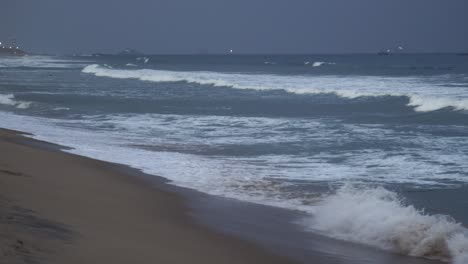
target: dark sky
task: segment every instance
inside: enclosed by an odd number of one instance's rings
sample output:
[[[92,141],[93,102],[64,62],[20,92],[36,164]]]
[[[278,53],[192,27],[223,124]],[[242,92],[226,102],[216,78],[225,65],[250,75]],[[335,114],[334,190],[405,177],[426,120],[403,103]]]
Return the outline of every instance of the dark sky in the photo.
[[[449,52],[468,51],[468,0],[230,0],[25,0],[0,0],[0,40],[15,36],[23,47],[31,51],[52,53],[99,52],[113,52],[128,47],[149,53],[196,53],[200,52],[223,53],[232,48],[237,53],[330,53],[375,52],[383,48],[392,48],[402,44],[408,52]]]

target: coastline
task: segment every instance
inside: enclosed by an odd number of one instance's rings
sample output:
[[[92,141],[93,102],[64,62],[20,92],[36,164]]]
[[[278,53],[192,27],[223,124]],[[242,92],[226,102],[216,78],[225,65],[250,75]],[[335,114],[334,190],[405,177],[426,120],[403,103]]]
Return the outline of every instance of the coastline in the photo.
[[[0,222],[0,245],[2,249],[3,259],[9,263],[43,262],[48,263],[295,263],[291,260],[271,253],[252,243],[212,231],[191,219],[182,197],[173,192],[154,187],[154,181],[150,184],[142,177],[135,177],[117,165],[74,155],[55,150],[53,145],[24,137],[15,131],[0,129],[0,193],[0,209],[3,217]]]
[[[67,147],[30,138],[31,134],[0,128],[0,215],[5,215],[0,220],[0,247],[10,263],[24,263],[34,261],[40,263],[128,263],[137,262],[186,263],[329,263],[358,264],[369,263],[436,264],[442,262],[399,255],[352,243],[341,241],[304,231],[297,222],[304,216],[302,212],[249,203],[208,195],[197,191],[168,184],[165,178],[145,174],[128,166],[100,161],[64,152]]]

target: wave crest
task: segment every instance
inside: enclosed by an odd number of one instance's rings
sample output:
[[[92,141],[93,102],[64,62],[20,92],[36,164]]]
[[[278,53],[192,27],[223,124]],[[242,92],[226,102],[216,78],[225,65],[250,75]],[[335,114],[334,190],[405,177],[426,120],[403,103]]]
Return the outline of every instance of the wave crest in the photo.
[[[410,205],[405,205],[396,193],[390,191],[380,187],[363,189],[350,185],[345,185],[334,194],[327,197],[314,208],[314,217],[305,222],[308,228],[336,238],[360,243],[411,256],[449,260],[457,264],[467,263],[468,257],[468,230],[448,216],[438,215],[428,215]]]
[[[61,69],[70,68],[81,68],[85,66],[90,61],[80,60],[69,60],[62,58],[51,56],[26,56],[24,57],[19,57],[3,58],[0,62],[0,68],[57,68]]]
[[[30,102],[15,100],[15,96],[12,94],[0,94],[0,104],[11,106],[15,107],[19,109],[25,109],[30,107],[31,103],[32,102]]]
[[[229,87],[237,89],[272,90],[283,90],[290,93],[301,94],[334,94],[343,98],[354,99],[360,97],[404,96],[409,98],[408,106],[419,112],[433,111],[445,108],[452,108],[456,110],[468,110],[467,87],[463,86],[456,88],[452,87],[446,89],[438,83],[428,82],[425,78],[413,77],[388,77],[366,76],[288,76],[265,74],[250,74],[207,72],[185,72],[147,69],[132,70],[126,69],[112,69],[93,64],[84,68],[81,72],[93,74],[96,76],[123,79],[137,79],[142,81],[159,82],[183,82],[220,87]]]
[[[414,106],[416,111],[424,112],[433,111],[449,107],[459,111],[468,110],[468,99],[445,98],[443,97],[438,98],[436,97],[430,97],[424,96],[414,95],[409,97],[410,99],[408,106]]]

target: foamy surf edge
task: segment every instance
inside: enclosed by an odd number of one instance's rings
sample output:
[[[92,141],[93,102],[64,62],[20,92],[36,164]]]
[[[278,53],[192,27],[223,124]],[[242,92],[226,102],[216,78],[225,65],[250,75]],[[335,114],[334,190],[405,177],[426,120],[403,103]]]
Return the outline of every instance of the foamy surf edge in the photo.
[[[15,107],[19,109],[26,109],[30,107],[31,103],[31,102],[22,101],[16,100],[14,95],[12,94],[0,94],[0,104],[4,105],[11,106]]]
[[[411,205],[406,205],[396,193],[381,187],[372,188],[346,184],[334,193],[326,197],[313,207],[313,216],[303,221],[305,228],[314,232],[319,232],[337,239],[359,243],[404,255],[446,261],[456,264],[468,264],[468,230],[449,216],[441,215],[429,215]]]
[[[211,85],[217,87],[230,87],[236,89],[271,90],[282,90],[296,94],[334,94],[342,98],[353,99],[361,97],[403,96],[409,98],[407,106],[411,107],[418,112],[427,112],[434,111],[446,108],[451,108],[456,111],[468,111],[468,98],[457,98],[451,95],[436,96],[420,94],[411,92],[411,87],[406,91],[387,92],[392,89],[391,85],[402,85],[393,83],[398,79],[389,77],[385,79],[371,79],[368,77],[360,77],[352,79],[306,76],[297,76],[297,77],[273,75],[261,75],[230,73],[204,72],[182,72],[161,70],[143,69],[136,70],[122,69],[114,69],[96,64],[92,64],[85,67],[81,72],[91,74],[100,77],[104,77],[120,79],[135,79],[139,80],[159,83],[166,82],[181,82],[194,83],[202,85]],[[416,80],[408,79],[404,85],[420,87],[427,84],[417,84]],[[340,88],[346,86],[349,88]]]
[[[170,180],[172,184],[201,191],[210,194],[249,202],[302,211],[310,215],[301,222],[306,230],[339,239],[367,245],[385,250],[407,255],[449,261],[455,264],[466,264],[468,259],[468,231],[449,216],[427,214],[405,203],[396,193],[380,187],[373,188],[347,184],[330,194],[320,196],[321,192],[304,198],[293,198],[286,200],[255,194],[251,196],[236,189],[224,188],[209,183],[222,181],[218,178],[213,177],[201,178],[192,172],[200,168],[190,163],[197,157],[180,153],[150,152],[137,149],[130,152],[114,133],[92,133],[67,127],[56,127],[55,123],[64,121],[34,117],[20,116],[0,111],[0,118],[5,128],[34,133],[33,138],[71,147],[67,152],[105,161],[129,165],[151,175],[160,175]],[[164,167],[176,166],[189,168],[184,175],[175,174],[175,178],[164,172]],[[152,160],[158,161],[155,167],[147,166],[150,155]],[[268,183],[261,183],[267,188],[276,188]],[[106,143],[112,140],[120,143],[115,145]],[[231,181],[234,185],[242,184],[242,181]],[[192,182],[186,181],[185,177],[196,180]],[[207,166],[212,170],[216,166]],[[247,182],[252,186],[252,180]],[[141,122],[147,124],[146,119]]]

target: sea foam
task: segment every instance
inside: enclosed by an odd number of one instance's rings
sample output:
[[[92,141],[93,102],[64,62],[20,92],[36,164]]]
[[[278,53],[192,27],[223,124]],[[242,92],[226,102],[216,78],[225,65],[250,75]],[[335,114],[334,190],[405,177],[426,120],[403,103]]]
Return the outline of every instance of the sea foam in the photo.
[[[312,67],[319,67],[325,65],[333,65],[337,63],[330,62],[316,61],[318,62],[314,62],[312,65]]]
[[[427,214],[404,202],[396,193],[380,187],[372,188],[346,184],[334,192],[320,196],[320,192],[299,197],[293,196],[288,198],[276,193],[277,185],[262,180],[258,170],[250,175],[251,169],[243,171],[245,164],[238,160],[218,162],[213,159],[190,154],[162,151],[155,152],[131,147],[137,143],[140,136],[129,133],[122,134],[123,128],[112,131],[96,131],[83,129],[97,120],[81,121],[73,126],[76,121],[68,121],[22,116],[0,112],[0,119],[6,128],[35,133],[35,138],[71,147],[68,151],[80,155],[111,162],[126,164],[140,169],[149,174],[162,176],[170,179],[173,184],[194,189],[215,195],[268,205],[304,211],[310,215],[301,222],[306,229],[339,239],[355,242],[406,255],[446,260],[456,264],[466,264],[468,259],[468,230],[448,216]],[[168,127],[151,116],[140,117],[136,120],[120,117],[115,125],[122,125],[132,131],[141,131],[145,128],[151,130],[157,128],[164,130]],[[193,123],[184,116],[182,120],[174,120],[175,116],[169,116],[170,122],[193,127]],[[213,123],[212,119],[201,121],[199,125]],[[185,127],[177,127],[179,131],[186,131]],[[103,117],[100,122],[109,122]],[[330,171],[335,175],[341,171]],[[232,174],[233,170],[239,173]]]
[[[291,93],[300,94],[334,94],[341,97],[351,99],[362,97],[403,96],[408,98],[408,106],[419,112],[433,111],[445,108],[451,108],[455,110],[468,110],[468,100],[466,96],[468,89],[465,84],[457,87],[444,87],[445,76],[434,80],[421,77],[344,76],[321,76],[301,75],[289,76],[266,74],[223,73],[202,71],[198,72],[189,72],[143,69],[136,70],[122,69],[111,69],[94,64],[84,68],[81,72],[92,74],[96,76],[123,79],[134,79],[152,82],[183,82],[220,87],[229,87],[237,89],[272,90],[284,90]]]
[[[11,106],[15,107],[19,109],[25,109],[30,107],[31,103],[31,102],[22,101],[16,100],[13,94],[0,94],[0,104],[5,105]]]
[[[456,110],[468,110],[468,99],[447,98],[441,97],[440,98],[434,97],[416,95],[412,95],[408,104],[410,106],[414,106],[416,111],[426,112],[440,109],[448,107],[451,107]]]
[[[62,59],[58,57],[50,56],[23,56],[25,57],[20,57],[2,58],[0,62],[0,68],[20,68],[24,67],[29,68],[81,68],[85,66],[90,61],[82,60],[72,60]]]
[[[468,259],[468,230],[451,218],[443,215],[430,215],[410,205],[406,205],[396,193],[380,187],[374,188],[360,188],[350,185],[345,185],[334,194],[327,196],[315,206],[313,206],[313,217],[304,222],[307,228],[339,239],[356,242],[405,255],[445,260],[457,264],[466,264]]]

